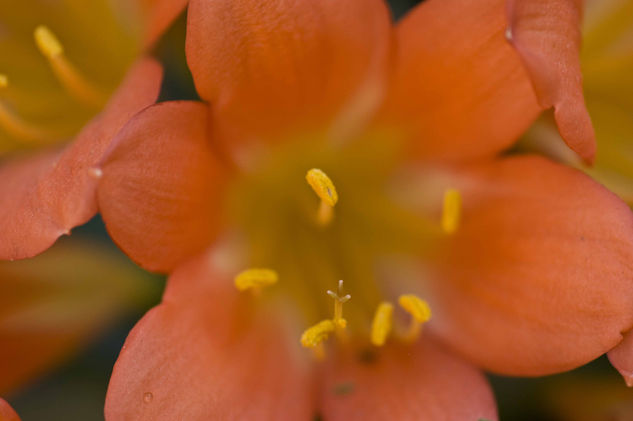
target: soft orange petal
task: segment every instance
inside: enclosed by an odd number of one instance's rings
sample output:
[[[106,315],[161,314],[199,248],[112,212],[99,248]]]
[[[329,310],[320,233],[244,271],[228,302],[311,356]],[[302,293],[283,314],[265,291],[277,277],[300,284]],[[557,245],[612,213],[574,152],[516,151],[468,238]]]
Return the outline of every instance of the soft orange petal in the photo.
[[[18,415],[8,403],[5,399],[0,398],[0,421],[20,421],[20,417]]]
[[[620,344],[608,352],[608,358],[611,363],[619,372],[623,377],[628,387],[633,387],[633,331],[629,331],[624,336],[624,338]]]
[[[166,297],[163,303],[149,312],[131,332],[116,363],[107,394],[105,412],[106,420],[149,420],[153,421],[168,420],[310,420],[314,408],[312,400],[308,366],[291,351],[283,331],[273,320],[264,316],[254,317],[249,308],[254,303],[246,301],[244,296],[239,297],[230,280],[215,273],[204,255],[176,271],[169,282],[193,285],[185,295]]]
[[[97,209],[95,196],[96,180],[91,174],[91,169],[100,159],[110,144],[113,136],[131,116],[157,99],[163,72],[160,65],[152,59],[142,59],[131,68],[127,76],[102,113],[84,128],[74,141],[62,151],[57,150],[40,153],[34,156],[16,158],[0,166],[0,237],[0,259],[19,259],[34,256],[51,246],[60,235],[67,234],[74,227],[84,223],[94,215]]]
[[[337,359],[328,367],[322,392],[323,418],[330,421],[342,420],[438,420],[455,421],[487,419],[492,421],[497,419],[494,397],[485,377],[474,367],[449,353],[425,334],[419,344],[402,346],[390,345],[377,351],[374,358],[361,358],[357,355],[349,355]]]
[[[556,120],[561,135],[567,144],[587,162],[593,162],[596,150],[594,130],[584,102],[582,87],[582,78],[579,55],[581,40],[581,30],[582,0],[508,0],[508,18],[509,22],[508,37],[519,53],[532,79],[540,104],[546,108],[554,107]]]
[[[221,188],[225,179],[220,164],[211,151],[211,144],[208,138],[208,107],[200,102],[179,101],[161,103],[146,109],[130,120],[116,137],[113,150],[101,166],[102,176],[98,189],[99,207],[109,233],[115,242],[134,260],[149,270],[170,271],[183,259],[191,256],[210,245],[219,227]]]
[[[412,148],[421,158],[456,161],[491,155],[509,146],[529,127],[540,111],[527,75],[516,53],[505,39],[506,20],[503,0],[427,0],[407,15],[396,27],[397,54],[395,74],[382,117],[383,122],[405,128],[413,139]]]
[[[431,285],[432,326],[442,337],[477,364],[497,373],[513,375],[542,375],[575,368],[612,349],[622,338],[621,334],[633,325],[633,215],[628,207],[612,193],[580,172],[537,157],[524,156],[504,159],[462,174],[465,178],[458,184],[463,194],[462,222],[458,230],[447,242],[438,259],[439,279]]]
[[[144,42],[147,47],[151,46],[159,39],[180,13],[182,13],[187,5],[189,0],[142,0],[148,9],[148,14],[144,37]]]
[[[188,13],[187,58],[198,92],[202,98],[211,101],[221,137],[239,155],[251,152],[245,145],[265,139],[278,140],[294,130],[318,130],[337,135],[364,119],[380,102],[387,69],[389,48],[391,41],[391,25],[386,4],[381,0],[347,0],[343,3],[337,0],[290,1],[274,0],[263,2],[259,0],[191,0]]]

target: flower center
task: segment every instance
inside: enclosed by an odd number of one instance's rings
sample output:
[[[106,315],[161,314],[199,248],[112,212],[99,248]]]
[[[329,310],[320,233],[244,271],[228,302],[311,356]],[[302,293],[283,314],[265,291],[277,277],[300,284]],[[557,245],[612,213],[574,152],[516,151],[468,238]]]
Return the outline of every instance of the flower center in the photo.
[[[400,336],[404,338],[415,335],[429,314],[423,314],[426,303],[415,297],[421,294],[424,276],[422,270],[412,270],[404,277],[402,267],[419,267],[420,258],[438,235],[456,230],[460,207],[458,191],[446,192],[443,221],[432,219],[409,208],[396,198],[394,182],[401,161],[398,148],[386,139],[364,138],[342,147],[312,146],[315,142],[279,147],[253,171],[241,177],[230,189],[232,193],[228,213],[243,246],[246,267],[263,267],[273,269],[278,275],[278,282],[264,293],[278,306],[292,309],[293,314],[299,314],[306,330],[302,339],[304,346],[315,345],[341,327],[340,320],[344,318],[350,336],[370,339],[375,345],[382,345],[390,334],[392,318],[400,325],[409,325]],[[344,290],[335,288],[338,280],[344,280]],[[341,317],[342,305],[345,300],[345,314]],[[400,304],[395,311],[391,302]]]

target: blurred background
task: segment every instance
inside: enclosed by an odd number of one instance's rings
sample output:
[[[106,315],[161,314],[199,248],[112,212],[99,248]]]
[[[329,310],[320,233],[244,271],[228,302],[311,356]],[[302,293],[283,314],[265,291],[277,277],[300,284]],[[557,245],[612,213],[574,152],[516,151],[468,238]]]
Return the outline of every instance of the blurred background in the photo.
[[[73,230],[72,236],[63,238],[51,249],[37,258],[19,262],[0,262],[0,393],[13,405],[24,421],[77,419],[86,421],[103,420],[104,399],[112,367],[129,331],[145,312],[159,302],[165,281],[163,277],[149,274],[137,268],[110,241],[101,220],[97,217],[84,226]],[[627,388],[619,375],[610,365],[604,356],[588,365],[568,373],[535,379],[522,379],[488,376],[496,394],[501,420],[586,421],[633,421],[633,390]],[[184,58],[185,19],[182,15],[155,48],[154,53],[166,66],[166,76],[160,100],[197,98]],[[394,17],[398,19],[419,2],[415,0],[390,0]]]

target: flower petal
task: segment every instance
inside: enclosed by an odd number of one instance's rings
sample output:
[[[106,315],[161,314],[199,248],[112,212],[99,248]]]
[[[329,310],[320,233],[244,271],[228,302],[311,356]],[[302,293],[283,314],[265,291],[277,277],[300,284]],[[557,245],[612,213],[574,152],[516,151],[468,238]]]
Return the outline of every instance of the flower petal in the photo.
[[[446,420],[497,420],[497,414],[493,394],[484,376],[474,367],[449,353],[425,335],[417,345],[389,345],[377,351],[374,359],[362,359],[355,355],[348,355],[344,358],[338,359],[328,367],[324,388],[322,392],[323,406],[323,418],[327,420]]]
[[[623,377],[628,387],[633,387],[633,331],[629,331],[624,336],[624,338],[620,344],[608,352],[608,358],[611,363],[619,372]]]
[[[0,263],[0,378],[0,395],[10,394],[63,361],[108,326],[122,314],[144,303],[155,284],[139,269],[120,253],[113,253],[111,249],[84,241],[76,241],[71,238],[61,241],[45,253],[33,259]]]
[[[589,163],[593,161],[596,150],[594,130],[583,98],[582,81],[579,54],[581,39],[582,0],[507,0],[509,27],[508,38],[520,55],[526,68],[532,79],[540,104],[545,108],[555,107],[554,115],[561,135],[568,145]]]
[[[633,215],[628,207],[612,193],[580,172],[537,157],[522,156],[500,160],[467,172],[460,187],[464,197],[461,227],[448,241],[438,261],[439,279],[431,285],[431,298],[434,317],[430,324],[444,339],[477,364],[491,371],[512,375],[542,375],[575,368],[601,355],[619,343],[623,333],[633,325]]]
[[[395,74],[382,115],[385,123],[399,127],[406,126],[415,143],[411,146],[420,157],[427,159],[458,161],[489,156],[511,145],[529,126],[540,112],[529,80],[516,53],[504,38],[506,23],[503,0],[472,1],[468,0],[427,0],[418,6],[398,24],[396,30],[397,51]]]
[[[162,72],[160,65],[152,59],[142,59],[131,68],[127,76],[102,113],[84,128],[74,141],[63,150],[48,151],[35,156],[14,158],[0,166],[0,200],[2,204],[0,211],[0,259],[19,259],[34,256],[51,246],[59,236],[69,233],[70,229],[87,221],[95,214],[97,209],[95,196],[96,180],[91,174],[91,169],[101,158],[118,129],[134,114],[156,100],[160,87]]]
[[[144,41],[146,47],[149,47],[156,42],[173,22],[179,14],[183,12],[187,5],[189,0],[142,0],[149,9],[147,19],[147,27],[145,28]]]
[[[186,101],[160,103],[146,109],[130,120],[116,137],[113,149],[102,165],[102,177],[98,189],[99,207],[109,233],[115,242],[134,260],[147,269],[158,271],[170,271],[183,259],[193,255],[210,245],[220,224],[219,218],[221,190],[224,180],[218,160],[213,155],[208,137],[208,107],[200,102]]]
[[[0,398],[0,421],[20,421],[20,417],[18,415],[8,403],[5,399]]]
[[[310,420],[313,409],[308,366],[291,352],[283,332],[272,319],[265,317],[251,317],[252,303],[239,296],[230,281],[214,272],[207,257],[203,256],[176,270],[169,282],[191,285],[187,300],[177,296],[166,297],[163,303],[149,312],[131,332],[116,363],[107,394],[105,412],[106,420],[207,420],[211,419],[234,420]]]
[[[218,120],[216,128],[228,147],[235,148],[238,155],[252,151],[241,143],[288,136],[292,130],[343,131],[368,115],[379,103],[387,73],[389,48],[391,41],[391,25],[386,4],[381,0],[346,0],[343,6],[339,0],[290,1],[274,0],[263,2],[259,0],[192,0],[188,9],[187,58],[200,97],[213,102],[213,111]]]

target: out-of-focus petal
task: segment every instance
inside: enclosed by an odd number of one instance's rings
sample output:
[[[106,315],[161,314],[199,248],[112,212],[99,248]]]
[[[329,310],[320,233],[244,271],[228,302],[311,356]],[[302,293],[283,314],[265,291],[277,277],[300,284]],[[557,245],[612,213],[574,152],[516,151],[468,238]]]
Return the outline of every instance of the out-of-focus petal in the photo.
[[[148,9],[147,24],[144,35],[144,42],[146,46],[150,46],[156,42],[173,22],[179,14],[183,12],[189,0],[142,0]]]
[[[504,159],[465,172],[463,180],[454,180],[463,193],[463,217],[458,231],[448,239],[437,260],[439,279],[431,284],[430,298],[434,314],[431,325],[442,337],[473,362],[493,372],[514,375],[542,375],[575,368],[603,354],[620,342],[623,332],[629,330],[633,323],[633,215],[628,207],[612,193],[580,172],[537,157],[524,156]]]
[[[554,114],[561,135],[567,144],[587,162],[593,162],[596,150],[594,130],[583,98],[582,79],[579,54],[581,39],[582,0],[507,0],[509,25],[508,38],[520,55],[532,79],[540,104],[545,108],[554,107]]]
[[[178,269],[169,281],[190,290],[167,296],[162,304],[150,311],[131,332],[116,363],[107,394],[105,412],[107,421],[134,420],[244,420],[310,420],[314,409],[312,401],[308,367],[298,354],[292,352],[284,332],[273,319],[252,313],[253,305],[246,296],[239,296],[231,281],[214,272],[207,257],[203,256]]]
[[[33,156],[16,158],[0,165],[0,200],[2,204],[0,211],[0,259],[18,259],[34,256],[52,245],[58,237],[69,232],[72,228],[89,220],[96,212],[96,179],[91,173],[91,169],[100,159],[110,144],[113,136],[131,116],[157,99],[163,72],[160,65],[152,59],[142,59],[133,66],[120,87],[102,113],[84,128],[75,140],[63,150],[47,151]]]
[[[112,151],[101,166],[102,176],[98,189],[99,208],[111,237],[131,258],[149,270],[170,271],[183,259],[193,255],[210,245],[221,223],[219,219],[221,211],[220,192],[225,180],[220,164],[213,154],[208,136],[208,107],[200,102],[179,101],[161,103],[148,108],[130,120],[116,137]]]
[[[412,147],[417,155],[425,159],[460,161],[492,155],[509,146],[528,128],[540,111],[528,77],[516,53],[505,39],[506,20],[503,0],[472,1],[468,0],[426,0],[396,25],[397,52],[395,74],[381,118],[382,122],[408,130],[413,142]]]
[[[629,331],[624,336],[624,340],[608,353],[608,358],[611,363],[619,372],[623,377],[628,387],[633,387],[633,331]]]
[[[0,396],[16,390],[64,360],[99,333],[124,312],[142,304],[149,294],[152,284],[146,275],[121,254],[98,245],[70,239],[59,243],[46,253],[33,259],[26,261],[0,263],[0,374]]]
[[[9,404],[6,400],[0,398],[0,421],[20,421],[20,417],[18,415]]]
[[[389,49],[391,42],[391,25],[386,4],[381,0],[348,0],[343,3],[337,0],[291,1],[274,0],[263,2],[259,0],[191,0],[188,14],[187,57],[198,92],[202,98],[211,101],[221,137],[238,156],[253,152],[246,145],[263,140],[280,140],[299,130],[323,131],[333,136],[340,135],[365,119],[380,102],[387,74]]]
[[[356,355],[346,355],[342,358],[337,358],[327,369],[322,396],[322,405],[323,418],[327,420],[439,420],[454,421],[487,419],[492,421],[497,419],[496,409],[493,394],[484,376],[476,368],[447,352],[426,335],[419,344],[403,346],[389,345],[377,351],[374,358],[360,358]]]

